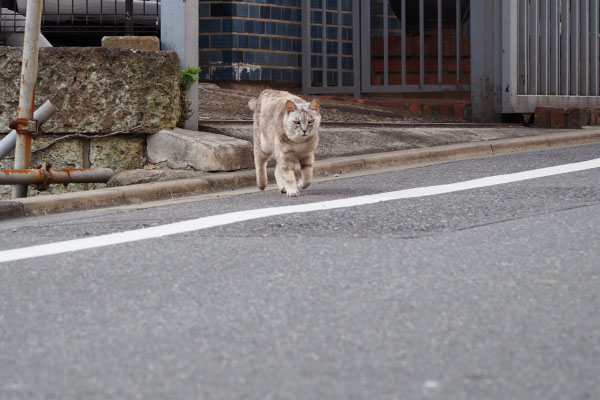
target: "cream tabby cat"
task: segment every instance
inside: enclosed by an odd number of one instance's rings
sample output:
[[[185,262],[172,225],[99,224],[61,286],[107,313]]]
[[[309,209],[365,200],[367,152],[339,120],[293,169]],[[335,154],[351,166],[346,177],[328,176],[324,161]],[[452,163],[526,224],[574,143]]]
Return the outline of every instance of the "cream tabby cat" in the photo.
[[[316,99],[309,103],[298,97],[287,92],[267,89],[249,102],[250,109],[254,110],[254,157],[258,187],[262,190],[267,186],[267,175],[266,168],[267,162],[273,155],[276,161],[275,176],[279,190],[291,197],[299,196],[298,186],[303,189],[309,186],[312,182],[314,158],[314,153],[319,141],[318,133],[321,117],[319,112],[320,104]],[[295,160],[300,162],[301,176],[297,184],[294,169]]]

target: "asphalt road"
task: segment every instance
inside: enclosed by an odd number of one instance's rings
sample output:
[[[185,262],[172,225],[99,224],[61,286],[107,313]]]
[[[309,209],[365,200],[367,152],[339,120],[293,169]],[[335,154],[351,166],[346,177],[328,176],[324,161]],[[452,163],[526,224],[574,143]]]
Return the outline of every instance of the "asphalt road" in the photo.
[[[154,239],[0,264],[0,399],[474,399],[599,399],[600,391],[600,169],[590,170],[459,192],[332,210],[265,218]],[[99,235],[236,211],[338,199],[423,186],[437,185],[599,158],[600,144],[550,150],[495,157],[316,183],[298,198],[287,198],[274,191],[230,194],[216,198],[187,199],[141,207],[128,207],[0,222],[0,250]]]

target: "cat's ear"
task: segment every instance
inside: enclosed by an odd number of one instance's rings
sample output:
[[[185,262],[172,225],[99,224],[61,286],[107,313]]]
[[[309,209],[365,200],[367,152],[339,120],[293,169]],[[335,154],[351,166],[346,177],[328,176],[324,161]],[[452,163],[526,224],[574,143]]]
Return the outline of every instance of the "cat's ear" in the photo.
[[[317,99],[313,99],[315,100],[312,100],[309,106],[310,109],[319,112],[320,108],[320,101]]]
[[[292,101],[291,100],[287,100],[285,104],[286,108],[286,110],[288,114],[297,109],[297,105]]]

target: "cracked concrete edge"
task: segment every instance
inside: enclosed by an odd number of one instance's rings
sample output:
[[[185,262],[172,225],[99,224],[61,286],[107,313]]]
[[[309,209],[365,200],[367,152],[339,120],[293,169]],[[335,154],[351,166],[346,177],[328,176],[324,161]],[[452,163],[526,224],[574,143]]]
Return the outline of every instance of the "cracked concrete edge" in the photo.
[[[242,170],[233,172],[217,173],[201,177],[134,185],[54,195],[45,195],[29,198],[0,201],[0,219],[5,219],[81,210],[128,204],[137,204],[147,201],[157,200],[222,191],[255,185],[255,170]],[[406,164],[413,165],[455,161],[494,155],[589,143],[600,141],[600,130],[585,129],[575,131],[552,133],[545,135],[484,141],[424,148],[333,158],[317,161],[315,165],[315,176],[326,176],[331,174]],[[270,170],[270,181],[274,179]]]

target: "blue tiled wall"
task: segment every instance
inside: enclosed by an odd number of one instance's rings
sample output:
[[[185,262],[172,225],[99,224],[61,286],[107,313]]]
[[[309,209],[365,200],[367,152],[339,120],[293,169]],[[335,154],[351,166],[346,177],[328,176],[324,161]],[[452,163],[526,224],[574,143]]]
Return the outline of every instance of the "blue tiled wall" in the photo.
[[[199,0],[199,63],[202,70],[201,79],[214,80],[262,80],[295,83],[301,83],[301,0],[247,0],[235,1]],[[342,53],[343,79],[345,83],[352,81],[352,19],[351,0],[325,0],[327,8],[325,15],[327,26],[327,37],[333,39],[326,42],[328,83],[337,84],[337,55],[339,43],[337,41],[337,12],[338,1],[342,1]],[[323,0],[311,0],[311,46],[313,53],[311,59],[312,69],[323,68],[323,25]],[[318,84],[322,78],[322,71],[313,71],[313,83]]]
[[[199,9],[199,63],[202,70],[202,79],[217,80],[265,80],[296,83],[301,82],[301,13],[300,0],[257,0],[235,1],[212,1],[200,0]]]
[[[353,32],[352,27],[352,0],[311,0],[311,64],[312,72],[311,77],[313,85],[320,85],[322,81],[324,63],[327,74],[327,81],[329,85],[338,85],[338,51],[341,45],[342,55],[341,60],[343,85],[351,85],[353,80],[352,69],[353,62],[352,51]],[[341,42],[338,41],[338,2],[341,2],[342,13],[341,18]],[[323,43],[323,22],[325,20],[327,41]],[[326,10],[323,14],[323,1],[325,1]],[[326,52],[325,63],[323,59],[323,51]]]

